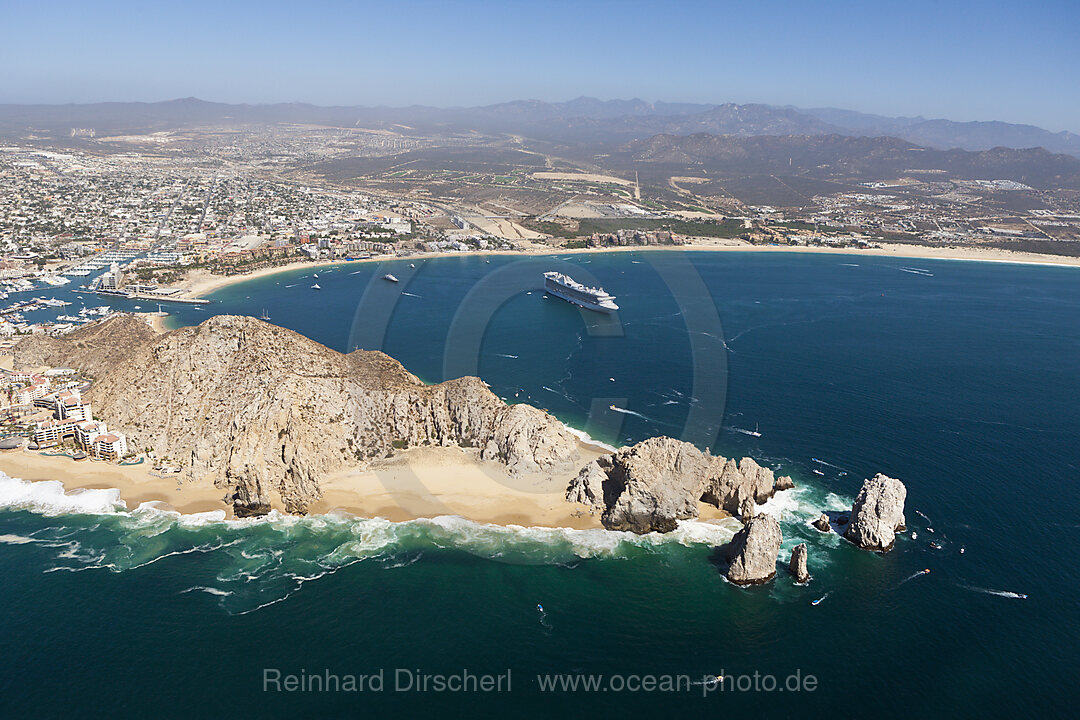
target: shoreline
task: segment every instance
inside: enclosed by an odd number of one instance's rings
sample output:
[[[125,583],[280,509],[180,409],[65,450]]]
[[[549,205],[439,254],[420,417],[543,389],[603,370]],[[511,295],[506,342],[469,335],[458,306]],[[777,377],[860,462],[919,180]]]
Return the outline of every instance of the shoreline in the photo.
[[[568,472],[511,477],[499,462],[477,460],[475,453],[458,447],[420,447],[402,451],[393,457],[365,467],[346,468],[326,475],[320,480],[323,496],[309,507],[306,517],[346,514],[361,519],[381,518],[394,523],[449,516],[480,524],[557,529],[604,529],[597,515],[565,500],[565,488],[581,467],[608,450],[582,441],[579,447],[581,457]],[[237,519],[227,499],[228,491],[208,481],[189,481],[177,476],[151,476],[148,464],[121,466],[91,459],[76,462],[68,457],[48,456],[24,449],[0,452],[0,471],[13,479],[34,483],[46,481],[59,482],[66,497],[77,497],[80,491],[114,491],[130,512],[146,502],[185,515],[220,511],[225,519]],[[702,503],[699,521],[715,521],[730,517],[726,512]],[[275,501],[271,509],[290,517],[304,517],[288,513]]]
[[[567,255],[665,251],[823,254],[850,257],[884,257],[915,260],[946,260],[1054,267],[1080,267],[1080,257],[1046,255],[993,248],[924,246],[894,243],[885,243],[879,247],[862,249],[815,246],[759,245],[723,239],[694,238],[685,244],[676,246],[626,246],[591,248],[528,247],[520,251],[491,250],[427,253],[402,256],[379,256],[348,261],[342,260],[298,261],[241,274],[225,276],[200,271],[171,287],[180,288],[188,298],[200,298],[229,286],[278,274],[307,269],[314,271],[324,268],[386,262],[401,262],[456,257],[538,257]]]

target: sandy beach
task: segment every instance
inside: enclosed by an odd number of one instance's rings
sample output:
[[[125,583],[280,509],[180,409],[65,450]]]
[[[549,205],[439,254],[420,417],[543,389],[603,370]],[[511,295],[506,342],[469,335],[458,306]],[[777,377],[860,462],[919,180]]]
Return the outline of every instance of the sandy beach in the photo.
[[[0,470],[11,477],[33,482],[48,480],[60,481],[68,492],[83,489],[117,489],[130,510],[142,503],[154,501],[163,503],[182,513],[194,513],[228,508],[224,502],[225,491],[208,484],[188,483],[179,484],[176,477],[157,477],[149,474],[150,467],[147,463],[131,466],[126,466],[90,459],[75,461],[67,457],[47,456],[27,450],[0,451]]]
[[[475,452],[453,447],[422,447],[399,452],[392,458],[365,468],[345,469],[321,478],[324,496],[309,509],[309,514],[346,513],[361,517],[379,517],[394,521],[453,515],[484,524],[586,529],[602,527],[598,516],[579,505],[567,503],[563,497],[568,483],[580,467],[607,451],[583,441],[580,446],[581,458],[571,472],[511,477],[500,463],[477,460]],[[232,518],[232,507],[226,502],[227,490],[215,487],[209,480],[190,482],[174,476],[159,477],[150,474],[150,465],[121,466],[89,459],[76,462],[66,457],[52,457],[26,450],[0,451],[0,470],[10,476],[29,481],[60,480],[68,493],[82,489],[117,489],[129,509],[154,500],[184,514],[221,510]],[[701,520],[723,519],[727,514],[708,505],[700,504]],[[274,503],[275,510],[285,513],[280,503]]]
[[[401,257],[383,256],[347,261],[300,261],[231,276],[214,275],[204,271],[192,272],[186,279],[174,286],[183,290],[186,296],[195,298],[202,297],[229,285],[286,272],[365,263],[468,256],[533,256],[654,251],[676,252],[681,251],[753,252],[758,253],[804,253],[856,257],[887,257],[916,260],[922,259],[952,260],[1080,267],[1080,257],[1056,256],[1012,251],[989,247],[956,247],[897,244],[883,244],[879,247],[860,249],[811,246],[753,245],[739,240],[706,238],[691,238],[682,246],[634,246],[570,249],[533,244],[518,252],[491,251],[426,253]]]

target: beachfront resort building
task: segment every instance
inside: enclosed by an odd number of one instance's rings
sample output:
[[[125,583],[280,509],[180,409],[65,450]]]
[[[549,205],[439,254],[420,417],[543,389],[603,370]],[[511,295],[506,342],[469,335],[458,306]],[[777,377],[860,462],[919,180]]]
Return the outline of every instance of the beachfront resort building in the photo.
[[[90,455],[103,460],[111,460],[115,461],[124,457],[127,453],[127,448],[126,437],[121,433],[112,432],[97,435],[91,444],[87,446],[86,450]]]
[[[93,420],[83,420],[71,418],[62,420],[52,419],[38,423],[32,435],[32,440],[40,448],[59,446],[70,439],[90,456],[105,460],[119,460],[128,454],[127,437],[122,433],[109,430],[104,422]]]

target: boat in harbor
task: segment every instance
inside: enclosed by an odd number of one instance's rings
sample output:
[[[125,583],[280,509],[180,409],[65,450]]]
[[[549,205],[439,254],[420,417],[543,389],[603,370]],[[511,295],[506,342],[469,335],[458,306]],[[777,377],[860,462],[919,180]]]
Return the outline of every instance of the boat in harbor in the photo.
[[[386,280],[390,282],[396,283],[400,282],[398,278],[391,274],[387,273],[382,276],[382,279]]]
[[[557,297],[580,307],[603,313],[611,313],[619,309],[614,296],[602,289],[589,287],[575,281],[567,275],[553,271],[544,273],[546,292],[553,296]]]
[[[317,283],[316,283],[311,286],[312,289],[321,289],[321,286]]]

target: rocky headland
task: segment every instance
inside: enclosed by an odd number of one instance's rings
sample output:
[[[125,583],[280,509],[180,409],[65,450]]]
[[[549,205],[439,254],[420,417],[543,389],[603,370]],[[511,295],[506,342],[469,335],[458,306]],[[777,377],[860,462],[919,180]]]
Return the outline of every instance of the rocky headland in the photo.
[[[467,377],[427,386],[386,354],[372,350],[341,354],[292,331],[248,317],[218,315],[200,324],[159,335],[134,329],[141,320],[120,316],[96,325],[93,332],[36,340],[15,350],[17,364],[76,366],[93,374],[96,380],[86,396],[96,415],[127,434],[130,448],[148,450],[181,466],[189,480],[209,480],[224,491],[238,516],[263,514],[276,506],[292,513],[304,513],[321,495],[321,478],[342,468],[361,466],[405,448],[420,446],[454,446],[473,449],[482,459],[501,462],[510,474],[572,471],[580,461],[578,439],[551,415],[528,405],[506,405],[477,378]]]
[[[627,530],[637,533],[673,531],[678,521],[699,517],[699,502],[707,503],[746,521],[756,513],[756,505],[765,502],[777,492],[795,487],[789,477],[776,478],[772,470],[762,467],[749,457],[738,461],[700,451],[694,445],[667,437],[654,437],[599,458],[584,467],[568,486],[566,496],[568,501],[583,504],[600,514],[603,525],[608,529]]]
[[[773,578],[783,537],[777,518],[760,512],[760,505],[795,484],[749,458],[727,459],[670,437],[655,437],[608,453],[586,446],[552,415],[526,404],[506,405],[477,377],[464,377],[429,386],[408,372],[399,362],[378,351],[337,352],[296,333],[249,317],[218,315],[196,326],[158,334],[137,317],[121,315],[58,338],[34,336],[21,340],[14,349],[15,367],[65,366],[78,368],[95,380],[85,396],[97,416],[128,436],[130,448],[181,468],[181,480],[218,491],[237,516],[260,515],[275,509],[297,514],[326,511],[325,489],[342,490],[342,474],[391,462],[399,453],[453,451],[501,468],[502,477],[527,479],[510,502],[528,504],[536,493],[550,492],[570,520],[596,518],[607,529],[638,533],[667,532],[707,511],[733,516],[744,524],[726,548],[731,583],[760,584]],[[879,474],[864,483],[848,518],[836,518],[844,537],[866,550],[887,552],[904,526],[905,486],[898,480]],[[798,583],[808,581],[806,544],[795,546],[788,567]],[[387,490],[369,479],[351,491],[379,495]],[[473,486],[463,481],[451,491],[468,504]],[[831,532],[830,517],[824,514],[811,524],[823,532]],[[499,516],[514,517],[512,507]]]

